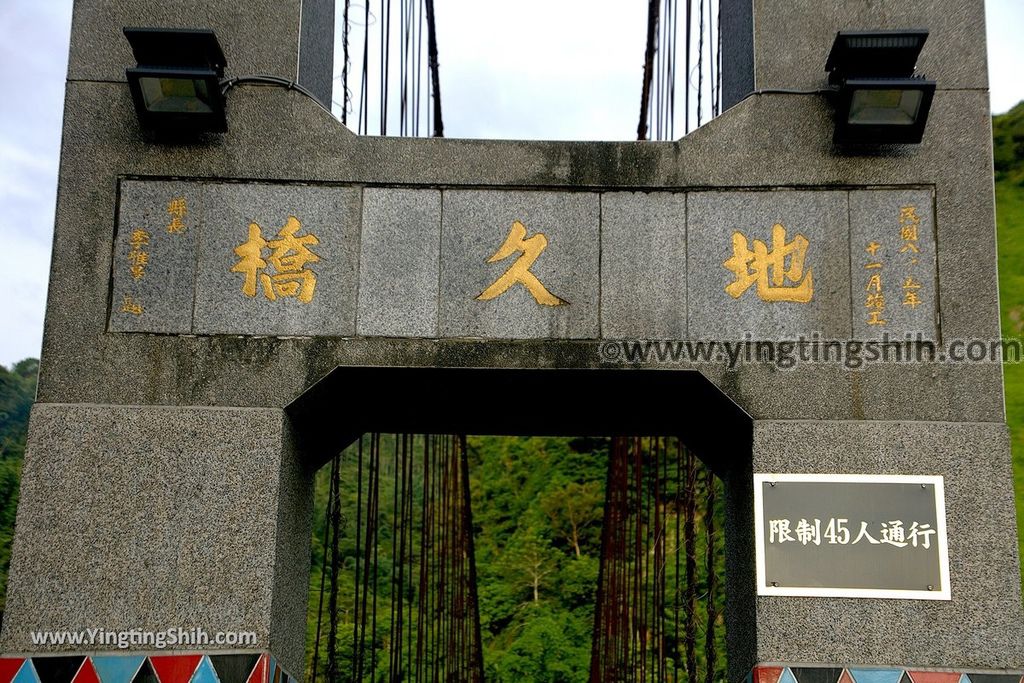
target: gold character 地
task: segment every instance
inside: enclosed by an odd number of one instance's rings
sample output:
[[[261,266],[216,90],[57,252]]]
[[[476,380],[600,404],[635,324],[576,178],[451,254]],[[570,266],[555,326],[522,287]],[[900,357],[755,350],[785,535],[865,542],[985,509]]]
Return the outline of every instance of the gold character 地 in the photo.
[[[786,242],[786,228],[781,224],[775,224],[772,228],[771,250],[763,241],[753,239],[753,251],[749,248],[746,236],[737,231],[732,234],[733,256],[724,262],[723,266],[733,272],[737,278],[724,288],[730,296],[738,299],[746,290],[755,284],[757,296],[765,302],[787,302],[806,303],[811,301],[813,296],[813,277],[811,268],[803,269],[809,242],[803,235],[796,234],[791,242]]]

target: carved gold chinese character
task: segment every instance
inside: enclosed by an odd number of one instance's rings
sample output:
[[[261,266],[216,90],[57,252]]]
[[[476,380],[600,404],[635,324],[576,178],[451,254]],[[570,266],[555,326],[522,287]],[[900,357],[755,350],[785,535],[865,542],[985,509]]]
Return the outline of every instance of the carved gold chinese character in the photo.
[[[916,211],[916,207],[912,206],[905,206],[900,209],[899,220],[901,239],[905,242],[899,253],[905,253],[909,251],[916,253],[920,253],[917,243],[919,238],[918,230],[920,222],[920,218]]]
[[[916,207],[912,205],[900,207],[899,219],[900,225],[909,224],[920,224],[920,218],[916,211]]]
[[[913,310],[918,305],[923,303],[917,294],[917,290],[921,289],[922,285],[911,277],[908,277],[902,286],[904,293],[903,305],[911,307]]]
[[[529,269],[548,245],[546,237],[543,233],[537,233],[526,239],[527,229],[520,221],[514,221],[508,236],[504,243],[486,262],[493,263],[503,260],[518,252],[522,255],[492,284],[475,298],[484,301],[491,300],[503,294],[516,283],[522,284],[530,293],[538,304],[549,306],[559,306],[569,303],[551,293]]]
[[[121,312],[138,316],[142,314],[143,308],[139,303],[135,301],[128,295],[124,295],[123,299],[123,303],[121,308]]]
[[[873,257],[875,257],[878,250],[881,246],[878,242],[871,241],[864,250]],[[881,262],[874,261],[865,265],[865,269],[880,269],[883,267]]]
[[[187,213],[187,204],[185,198],[181,197],[173,198],[168,204],[167,211],[172,218],[166,229],[168,233],[179,234],[185,232],[186,228],[183,220]]]
[[[882,293],[881,274],[875,274],[870,277],[867,285],[865,291],[871,292],[872,291],[879,293]]]
[[[737,231],[732,236],[733,256],[722,264],[736,275],[736,280],[724,288],[733,298],[738,298],[755,283],[758,297],[764,301],[808,303],[813,298],[813,279],[810,267],[804,274],[804,263],[809,242],[800,234],[795,235],[791,242],[786,243],[786,228],[780,224],[775,224],[772,229],[772,247],[770,252],[765,243],[759,240],[753,240],[754,249],[750,251],[746,236]],[[793,283],[784,287],[786,282]]]
[[[884,310],[885,304],[885,299],[883,294],[879,293],[869,293],[866,298],[865,305],[866,308],[873,309]]]
[[[141,229],[136,229],[131,233],[129,241],[131,248],[128,254],[128,259],[130,266],[130,273],[135,280],[141,279],[145,273],[145,268],[149,262],[149,253],[142,248],[150,243],[150,237],[149,233]]]
[[[888,322],[880,316],[883,315],[885,307],[885,298],[883,292],[881,274],[877,272],[871,276],[865,289],[867,293],[864,306],[868,309],[867,325],[884,325]]]
[[[245,275],[242,292],[249,297],[255,297],[259,288],[263,290],[264,297],[273,302],[279,297],[292,297],[303,303],[312,301],[316,284],[316,273],[307,268],[307,264],[318,262],[320,258],[308,248],[319,243],[318,238],[312,234],[297,236],[302,227],[299,220],[293,216],[289,216],[284,227],[278,233],[277,238],[268,241],[263,238],[261,227],[255,223],[250,223],[247,241],[233,250],[240,260],[230,270]],[[274,269],[274,274],[265,272],[269,265]],[[263,253],[266,248],[271,251],[264,260]]]

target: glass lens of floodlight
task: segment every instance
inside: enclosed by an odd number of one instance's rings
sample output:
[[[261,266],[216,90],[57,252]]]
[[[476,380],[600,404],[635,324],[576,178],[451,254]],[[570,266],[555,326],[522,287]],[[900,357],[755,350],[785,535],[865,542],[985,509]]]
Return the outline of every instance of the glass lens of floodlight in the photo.
[[[913,125],[917,119],[924,93],[920,90],[886,89],[858,89],[853,92],[848,120],[849,124],[872,125]]]
[[[141,77],[140,82],[140,87],[147,110],[154,112],[212,113],[213,109],[210,103],[209,92],[206,81],[200,79],[180,78]]]

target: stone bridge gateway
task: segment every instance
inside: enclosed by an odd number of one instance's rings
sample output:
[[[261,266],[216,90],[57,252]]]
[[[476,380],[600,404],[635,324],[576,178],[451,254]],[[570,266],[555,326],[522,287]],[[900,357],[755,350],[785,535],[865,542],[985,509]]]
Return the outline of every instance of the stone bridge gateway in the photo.
[[[270,657],[295,678],[303,672],[313,470],[346,438],[374,429],[380,415],[416,421],[422,405],[350,405],[351,421],[325,423],[324,407],[344,400],[352,383],[372,395],[381,382],[452,381],[469,400],[414,429],[470,431],[469,414],[489,418],[501,434],[517,431],[486,411],[488,373],[516,373],[528,387],[571,376],[568,387],[637,382],[675,387],[659,404],[638,413],[686,436],[709,463],[729,463],[729,678],[777,681],[785,666],[878,670],[881,677],[924,669],[969,676],[971,681],[1021,681],[1024,639],[1009,450],[999,363],[876,362],[853,371],[839,363],[678,362],[609,358],[608,344],[631,340],[867,342],[881,334],[865,301],[876,261],[890,284],[887,332],[935,344],[1000,339],[983,4],[980,0],[723,0],[723,77],[726,112],[676,143],[576,143],[358,137],[309,99],[283,88],[236,88],[228,97],[228,132],[193,144],[155,143],[140,130],[123,72],[135,63],[121,30],[126,26],[205,27],[217,31],[232,74],[264,73],[296,78],[328,102],[332,62],[328,0],[250,0],[243,11],[222,0],[76,0],[72,30],[55,235],[39,390],[32,416],[0,650],[25,681],[61,656],[100,661],[128,681],[138,674],[113,659],[162,653],[34,644],[32,632],[185,628],[256,633],[252,647],[178,650],[178,654],[268,656],[236,680],[266,680]],[[950,600],[764,595],[755,578],[754,474],[758,473],[934,475],[943,477]],[[928,28],[919,68],[939,83],[922,145],[851,149],[833,145],[833,105],[818,90],[830,44],[840,29]],[[804,265],[764,288],[743,278],[744,246],[775,245],[804,251]],[[536,253],[539,234],[546,243],[526,270],[561,304],[552,305],[524,275],[495,297],[480,299],[513,263],[499,252]],[[901,260],[903,210],[913,209],[915,264]],[[582,390],[568,421],[595,410]],[[920,305],[903,306],[910,277]]]

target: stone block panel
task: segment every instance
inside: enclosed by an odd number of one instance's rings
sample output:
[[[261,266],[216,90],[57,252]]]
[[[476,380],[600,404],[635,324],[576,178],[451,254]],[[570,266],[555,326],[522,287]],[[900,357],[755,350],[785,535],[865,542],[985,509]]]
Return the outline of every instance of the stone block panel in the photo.
[[[939,340],[934,191],[927,189],[592,192],[321,186],[291,184],[123,181],[115,249],[109,329],[113,332],[287,336],[524,339],[685,339],[731,341],[911,338]]]
[[[439,319],[441,337],[530,338],[597,338],[599,334],[599,301],[600,221],[599,194],[579,192],[452,190],[443,192]]]
[[[441,191],[391,188],[366,188],[363,194],[363,206],[357,334],[363,336],[408,337],[437,337],[441,222]]]
[[[853,335],[856,339],[881,339],[884,335],[901,340],[907,337],[938,341],[937,309],[936,247],[932,191],[927,190],[875,190],[850,192],[850,232],[851,240]]]
[[[359,238],[360,189],[345,187],[250,184],[210,184],[204,189],[205,221],[199,247],[194,332],[200,334],[230,334],[278,336],[352,336],[355,332],[355,324]]]
[[[270,647],[278,514],[289,501],[282,501],[279,481],[287,446],[283,414],[279,409],[225,409],[180,407],[38,404],[33,408],[11,564],[9,591],[0,651],[29,652],[69,648],[33,644],[31,631],[76,631],[100,627],[110,631],[137,629],[157,632],[171,627],[200,628],[209,631],[249,631],[256,634],[252,647]],[[118,650],[116,642],[103,649]]]
[[[851,333],[849,289],[850,285],[848,200],[846,191],[776,191],[696,192],[689,194],[687,236],[689,337],[696,339],[738,340],[787,339],[818,334],[823,338],[847,339]]]
[[[123,181],[120,190],[120,200],[112,270],[112,297],[108,328],[115,332],[189,333],[192,328],[192,311],[195,292],[196,252],[202,224],[202,184],[193,182]]]
[[[601,199],[601,333],[604,338],[634,338],[687,339],[686,238],[686,193],[665,193],[615,192],[602,194]]]

